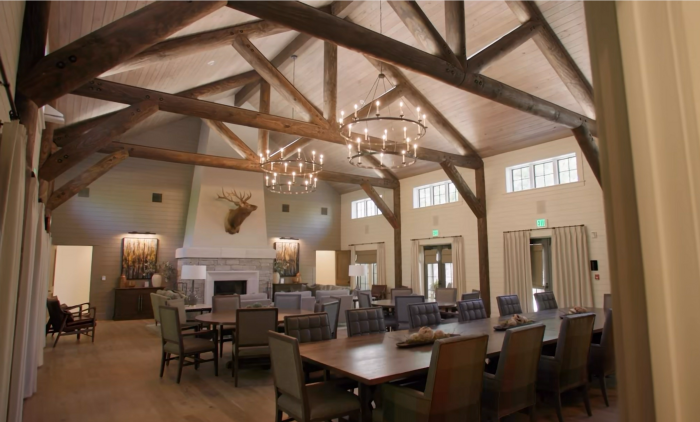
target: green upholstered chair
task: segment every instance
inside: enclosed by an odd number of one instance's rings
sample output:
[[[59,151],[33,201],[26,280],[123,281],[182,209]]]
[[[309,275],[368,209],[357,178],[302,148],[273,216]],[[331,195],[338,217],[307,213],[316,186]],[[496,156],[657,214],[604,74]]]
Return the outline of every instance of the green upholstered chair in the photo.
[[[299,350],[299,343],[296,338],[269,331],[269,346],[274,378],[275,399],[276,407],[276,422],[282,422],[283,411],[298,422],[327,421],[346,416],[358,418],[360,409],[360,400],[353,394],[344,390],[333,382],[324,382],[305,385],[301,358]]]
[[[524,409],[528,409],[531,421],[535,421],[535,411],[537,371],[545,328],[543,324],[538,324],[523,327],[513,328],[506,331],[504,341],[495,374],[484,372],[484,381],[482,403],[483,419],[487,421],[499,421],[501,418]]]
[[[555,356],[542,355],[540,359],[537,378],[537,391],[554,395],[556,399],[556,410],[559,421],[564,422],[561,410],[561,393],[575,389],[579,389],[583,397],[588,416],[592,416],[588,395],[588,367],[592,333],[595,319],[595,315],[589,313],[565,316],[562,321]]]
[[[160,376],[162,379],[164,373],[165,365],[171,360],[177,359],[179,361],[177,383],[180,383],[183,366],[194,365],[196,370],[201,363],[210,362],[214,362],[214,367],[215,375],[218,376],[218,365],[217,342],[216,330],[203,331],[199,331],[183,334],[180,320],[179,309],[175,307],[162,306],[159,310],[161,321],[162,349],[162,355],[160,371]],[[212,359],[201,359],[199,355],[210,352],[214,353]],[[192,358],[191,362],[185,359]]]
[[[438,340],[433,346],[430,366],[423,391],[392,384],[382,384],[382,393],[381,406],[373,411],[373,420],[378,421],[414,422],[443,421],[480,421],[480,412],[484,364],[488,341],[488,335],[464,336]]]

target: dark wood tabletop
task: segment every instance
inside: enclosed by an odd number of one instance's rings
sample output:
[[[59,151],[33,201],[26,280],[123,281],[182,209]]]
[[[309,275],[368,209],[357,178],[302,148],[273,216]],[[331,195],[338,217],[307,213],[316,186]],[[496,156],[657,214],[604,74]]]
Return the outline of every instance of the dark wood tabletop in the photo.
[[[195,320],[202,323],[218,325],[236,325],[236,311],[220,311],[196,316]],[[313,314],[313,311],[303,310],[281,309],[278,312],[278,320],[280,323],[284,322],[284,316],[291,316]]]
[[[366,385],[377,385],[428,371],[430,364],[432,345],[403,349],[396,348],[396,343],[403,341],[416,329],[399,331],[319,342],[300,344],[300,351],[303,359],[344,375]],[[487,356],[497,356],[501,350],[505,334],[492,328],[506,317],[493,317],[489,319],[458,323],[442,324],[435,328],[450,333],[465,335],[488,334],[489,338]],[[555,343],[558,337],[561,320],[560,315],[567,311],[562,309],[523,314],[529,318],[542,323],[546,326],[543,343]],[[588,310],[596,315],[594,331],[601,332],[605,321],[604,309],[592,308]]]
[[[386,300],[377,300],[372,302],[372,306],[380,306],[384,308],[394,308],[395,304],[393,300],[388,299]],[[453,308],[457,306],[456,302],[447,302],[439,301],[437,305],[441,308]],[[423,303],[434,303],[434,300],[428,300]]]

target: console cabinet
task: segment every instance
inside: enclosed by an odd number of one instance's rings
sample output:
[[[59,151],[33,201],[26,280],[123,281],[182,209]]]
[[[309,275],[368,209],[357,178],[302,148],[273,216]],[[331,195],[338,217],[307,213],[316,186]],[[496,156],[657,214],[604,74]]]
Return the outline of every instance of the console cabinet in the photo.
[[[161,288],[116,288],[115,293],[114,320],[150,319],[154,318],[150,294],[155,292]]]

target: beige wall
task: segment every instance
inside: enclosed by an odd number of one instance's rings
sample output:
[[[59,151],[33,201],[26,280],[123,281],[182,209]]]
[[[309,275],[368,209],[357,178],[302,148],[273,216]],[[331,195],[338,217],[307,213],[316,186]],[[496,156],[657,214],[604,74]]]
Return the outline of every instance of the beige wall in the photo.
[[[111,318],[113,314],[113,290],[118,284],[121,266],[121,241],[129,231],[154,232],[159,240],[158,260],[175,262],[175,249],[182,247],[193,171],[193,166],[133,158],[129,158],[90,185],[90,198],[73,197],[53,213],[53,244],[58,245],[94,245],[91,282],[91,303],[96,306],[99,318]],[[200,126],[200,120],[189,118],[134,136],[125,138],[126,142],[193,152],[197,149]],[[103,154],[95,154],[68,171],[58,179],[55,185],[59,186],[102,158]],[[152,193],[163,193],[163,203],[151,203]]]
[[[0,53],[3,63],[13,95],[16,85],[16,74],[19,56],[20,41],[25,2],[21,1],[2,1],[0,4]],[[9,117],[10,105],[4,87],[0,87],[0,121],[6,122],[10,120]]]

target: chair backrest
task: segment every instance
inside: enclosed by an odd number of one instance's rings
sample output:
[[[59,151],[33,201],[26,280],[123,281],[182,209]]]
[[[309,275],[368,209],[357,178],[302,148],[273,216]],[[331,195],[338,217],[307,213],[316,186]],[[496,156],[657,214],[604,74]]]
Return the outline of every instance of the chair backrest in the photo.
[[[395,311],[397,320],[400,323],[409,323],[410,316],[408,312],[408,307],[410,304],[421,303],[425,303],[425,296],[411,295],[409,296],[397,296],[394,300]]]
[[[278,323],[278,308],[251,308],[249,309],[240,309],[236,310],[236,325],[235,348],[242,347],[266,346],[268,338],[267,332],[271,330],[276,330]]]
[[[182,342],[182,335],[179,314],[179,310],[177,307],[167,306],[161,306],[159,310],[161,318],[161,334],[163,341],[179,344]]]
[[[166,306],[166,302],[170,299],[166,296],[155,293],[150,293],[150,297],[155,321],[160,323],[160,316],[159,311],[161,306]]]
[[[483,302],[480,298],[475,300],[465,300],[458,302],[458,320],[461,322],[475,320],[484,319],[488,318]]]
[[[395,288],[391,289],[391,300],[393,301],[396,297],[401,296],[405,296],[414,294],[413,293],[412,288],[402,287],[398,287],[400,288]]]
[[[166,302],[166,306],[170,307],[174,307],[178,309],[178,312],[180,324],[183,324],[187,322],[186,310],[185,303],[185,299],[171,299]]]
[[[235,295],[217,295],[212,297],[212,312],[230,311],[234,311],[241,308],[241,302],[240,295],[233,294]]]
[[[302,296],[297,294],[279,293],[275,293],[275,306],[280,309],[301,309]]]
[[[558,305],[554,293],[550,291],[535,293],[534,296],[538,309],[538,311],[553,309],[558,309]]]
[[[615,367],[615,359],[613,335],[613,322],[612,309],[608,308],[605,312],[606,318],[602,334],[600,345],[604,352],[604,359],[603,368],[606,373],[611,372]]]
[[[497,303],[499,310],[500,316],[507,316],[522,313],[522,309],[517,295],[506,295],[502,296],[497,296]]]
[[[277,333],[271,330],[267,333],[270,350],[270,356],[272,367],[275,388],[277,394],[284,394],[296,402],[303,414],[294,416],[305,418],[309,409],[301,357],[299,350],[299,344],[296,338]]]
[[[387,289],[387,285],[372,285],[371,290],[371,292],[372,296],[377,297],[382,300],[386,294]]]
[[[488,334],[477,336],[463,336],[437,340],[433,346],[430,365],[424,395],[431,400],[430,409],[431,420],[454,421],[480,421],[481,398],[483,379],[484,361],[486,357]]]
[[[471,300],[475,300],[480,299],[480,294],[479,292],[473,293],[475,292],[471,293],[466,293],[462,294],[461,299],[462,301]]]
[[[284,322],[285,334],[289,336],[294,337],[301,343],[320,341],[332,339],[331,327],[327,313],[317,313],[315,314],[293,316],[286,316]]]
[[[411,304],[408,306],[409,316],[409,322],[410,328],[419,328],[425,326],[430,326],[439,325],[441,322],[440,310],[437,303],[433,302],[429,303],[421,303]]]
[[[536,391],[537,373],[545,327],[542,323],[527,326],[513,328],[506,331],[505,336],[496,371],[496,378],[500,383],[499,406],[506,415],[508,409],[516,411],[535,403],[536,397]]]
[[[322,299],[331,297],[332,296],[341,296],[350,294],[350,293],[349,289],[334,289],[332,290],[317,290],[315,296],[317,300],[317,302],[322,302]]]
[[[353,305],[353,295],[346,295],[344,296],[334,296],[330,298],[334,300],[338,301],[340,305],[339,310],[339,315],[338,324],[342,324],[346,323],[346,310],[352,309]]]
[[[383,314],[383,310],[379,307],[371,307],[373,308],[355,309],[350,309],[346,311],[347,329],[347,333],[348,337],[366,335],[386,332],[386,328]]]
[[[364,290],[356,289],[352,292],[354,296],[358,296],[360,292],[361,293],[366,293],[371,295],[371,290],[367,289]]]
[[[331,330],[331,334],[333,338],[337,338],[337,333],[339,317],[340,305],[339,301],[330,302],[321,304],[321,312],[325,312],[327,313]]]
[[[62,326],[63,320],[67,314],[61,309],[61,304],[57,297],[47,297],[47,307],[49,314],[49,320],[51,325],[55,331],[60,330]]]
[[[559,363],[560,372],[559,377],[559,381],[560,391],[572,386],[581,385],[587,382],[588,378],[588,360],[590,349],[591,340],[595,318],[595,314],[589,313],[584,314],[580,314],[564,316],[560,329],[555,358]]]
[[[607,310],[612,308],[612,294],[604,294],[603,308],[606,313],[607,313]]]
[[[360,291],[356,294],[358,295],[358,300],[359,308],[368,308],[372,306],[371,303],[371,293],[362,291]]]
[[[451,302],[453,303],[457,301],[457,289],[453,288],[437,288],[435,291],[435,297],[436,301],[441,302]]]

